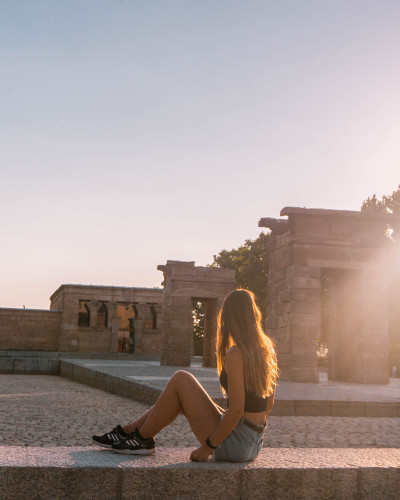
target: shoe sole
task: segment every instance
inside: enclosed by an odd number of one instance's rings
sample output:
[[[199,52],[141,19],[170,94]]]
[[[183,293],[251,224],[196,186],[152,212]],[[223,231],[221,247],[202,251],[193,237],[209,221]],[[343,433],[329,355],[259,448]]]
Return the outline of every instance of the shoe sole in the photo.
[[[112,445],[108,445],[106,444],[100,443],[92,439],[92,442],[98,446],[102,447],[102,448],[110,450],[112,449]]]
[[[131,450],[127,449],[125,450],[121,450],[113,448],[111,448],[112,451],[116,453],[122,454],[135,455],[151,455],[155,454],[156,450],[154,449],[145,449]]]

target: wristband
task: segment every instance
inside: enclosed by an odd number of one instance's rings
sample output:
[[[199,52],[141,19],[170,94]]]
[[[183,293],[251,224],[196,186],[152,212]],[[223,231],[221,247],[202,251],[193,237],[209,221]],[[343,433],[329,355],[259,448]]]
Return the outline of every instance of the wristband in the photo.
[[[213,445],[212,445],[209,436],[205,441],[206,445],[211,449],[215,449],[218,447]]]

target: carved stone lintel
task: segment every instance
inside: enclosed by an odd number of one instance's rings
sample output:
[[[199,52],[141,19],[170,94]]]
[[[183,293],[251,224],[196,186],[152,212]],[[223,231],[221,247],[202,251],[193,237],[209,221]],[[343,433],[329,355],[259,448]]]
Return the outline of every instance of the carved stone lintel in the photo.
[[[149,308],[149,306],[147,304],[139,303],[135,305],[137,306],[136,307],[138,312],[138,318],[145,320],[145,318],[147,311]]]
[[[282,234],[288,231],[289,227],[288,222],[289,221],[285,219],[267,218],[261,218],[258,223],[259,228],[260,227],[264,227],[270,229],[275,234]]]

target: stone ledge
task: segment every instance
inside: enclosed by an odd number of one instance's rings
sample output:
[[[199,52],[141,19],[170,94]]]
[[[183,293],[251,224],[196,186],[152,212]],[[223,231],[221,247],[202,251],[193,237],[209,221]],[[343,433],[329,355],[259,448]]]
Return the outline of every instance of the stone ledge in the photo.
[[[130,498],[147,499],[206,499],[210,498],[229,499],[280,499],[285,498],[311,500],[324,498],[345,499],[356,499],[399,498],[400,484],[400,449],[263,449],[257,460],[251,463],[237,464],[209,462],[203,463],[193,463],[189,461],[190,450],[174,448],[158,449],[157,454],[149,457],[119,455],[89,447],[32,448],[28,447],[0,447],[0,498],[15,499],[23,498],[48,499],[126,499]]]
[[[355,218],[368,219],[375,219],[385,221],[400,221],[400,216],[396,214],[388,213],[379,213],[355,211],[346,210],[324,209],[320,209],[300,207],[283,207],[280,213],[280,216],[302,215],[319,216],[351,217]]]

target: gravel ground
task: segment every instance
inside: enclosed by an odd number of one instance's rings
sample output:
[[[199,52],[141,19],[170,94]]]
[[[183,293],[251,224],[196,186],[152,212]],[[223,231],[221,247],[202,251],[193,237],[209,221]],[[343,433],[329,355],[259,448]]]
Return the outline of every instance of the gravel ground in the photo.
[[[7,446],[79,446],[91,444],[91,434],[107,432],[118,423],[124,424],[132,420],[148,409],[150,405],[138,402],[56,376],[34,375],[0,375],[0,445]],[[370,418],[308,417],[270,417],[264,441],[264,446],[271,447],[392,447],[400,447],[400,418]],[[172,425],[162,431],[157,437],[157,445],[162,446],[182,446],[193,447],[198,444],[185,418],[181,415]]]

